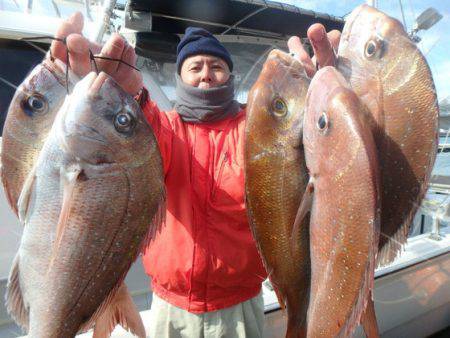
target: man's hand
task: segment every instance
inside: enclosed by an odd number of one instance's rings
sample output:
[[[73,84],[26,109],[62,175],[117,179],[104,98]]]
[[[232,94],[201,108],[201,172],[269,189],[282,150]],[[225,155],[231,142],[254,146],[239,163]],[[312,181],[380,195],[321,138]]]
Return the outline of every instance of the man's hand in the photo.
[[[95,43],[91,42],[81,35],[83,24],[83,17],[80,12],[75,13],[61,24],[56,33],[56,38],[67,38],[67,46],[58,41],[53,41],[51,47],[52,55],[67,64],[66,53],[66,47],[69,51],[69,61],[72,71],[78,76],[83,77],[93,70],[91,64],[89,49],[94,55],[98,54],[101,56],[116,59],[120,59],[131,65],[135,65],[137,57],[133,48],[127,43],[125,39],[118,34],[113,34],[103,47]],[[103,71],[111,76],[124,90],[132,95],[136,95],[143,85],[142,75],[137,71],[123,63],[116,61],[95,59],[99,71]]]
[[[339,31],[335,30],[326,33],[324,26],[321,24],[314,24],[307,30],[307,35],[312,45],[314,52],[313,58],[311,58],[303,46],[299,37],[295,36],[291,37],[288,41],[288,46],[290,53],[293,53],[298,60],[302,63],[308,76],[312,78],[317,69],[322,67],[335,65],[336,58],[334,50],[337,50],[339,43],[341,34]]]

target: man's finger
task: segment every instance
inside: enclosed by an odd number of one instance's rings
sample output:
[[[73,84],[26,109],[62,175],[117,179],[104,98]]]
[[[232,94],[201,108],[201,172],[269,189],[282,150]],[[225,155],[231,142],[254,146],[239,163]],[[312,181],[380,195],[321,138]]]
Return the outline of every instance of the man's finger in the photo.
[[[295,36],[291,36],[293,37],[290,37],[287,43],[288,44],[289,52],[295,55],[293,56],[302,63],[308,76],[311,77],[313,76],[315,72],[315,68],[313,64],[309,55],[304,48],[299,37]]]
[[[69,56],[70,66],[73,72],[80,77],[83,77],[88,74],[91,70],[91,64],[89,54],[90,42],[80,34],[70,34],[67,38],[67,47],[69,51]]]
[[[337,53],[339,45],[341,34],[341,32],[337,30],[334,30],[327,33],[327,36],[330,42],[332,47],[334,50],[335,58]],[[312,59],[313,64],[316,65],[317,65],[317,63],[316,56],[313,56]]]
[[[124,74],[125,76],[130,70],[134,69],[127,65],[128,64],[134,66],[135,66],[136,60],[137,58],[133,47],[131,46],[125,41],[125,45],[121,58],[121,60],[126,63],[121,63],[118,65],[117,72],[120,75]]]
[[[314,24],[308,28],[307,35],[313,48],[317,63],[319,67],[331,66],[335,66],[335,57],[334,53],[333,48],[329,40],[324,27],[322,24]]]
[[[81,34],[83,28],[84,20],[82,15],[79,11],[70,16],[67,20],[63,21],[61,25],[58,28],[55,35],[56,38],[64,39],[65,38],[72,33]],[[54,57],[59,59],[65,63],[67,62],[66,53],[66,47],[64,43],[54,40],[51,45],[50,49],[53,56]]]
[[[136,95],[143,86],[143,82],[142,75],[141,73],[134,70],[133,71],[129,73],[127,77],[121,81],[117,81],[124,91],[134,96]]]
[[[122,87],[125,91],[133,95],[135,95],[142,87],[142,78],[141,73],[124,63],[120,63],[115,76],[116,80]],[[122,55],[122,60],[130,65],[135,66],[137,57],[133,47],[127,44],[125,48]]]
[[[89,41],[89,47],[93,54],[99,54],[101,51],[102,47],[103,46],[95,42]]]
[[[104,57],[116,59],[121,59],[124,49],[126,45],[124,38],[118,34],[114,33],[102,48],[100,55]],[[97,64],[99,69],[112,76],[116,73],[120,63],[121,62],[108,60],[96,59]]]

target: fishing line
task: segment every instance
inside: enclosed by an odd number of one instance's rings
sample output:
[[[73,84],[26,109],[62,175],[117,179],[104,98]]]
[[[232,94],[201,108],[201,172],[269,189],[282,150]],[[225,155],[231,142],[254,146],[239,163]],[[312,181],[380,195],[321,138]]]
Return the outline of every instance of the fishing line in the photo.
[[[139,69],[132,65],[120,59],[111,58],[98,55],[94,55],[93,57],[99,59],[105,60],[116,61],[126,65],[134,69],[135,70],[140,72],[140,69]]]
[[[18,90],[18,86],[15,85],[2,77],[0,77],[0,81],[1,81],[13,88],[14,90]]]
[[[44,54],[46,54],[46,51],[42,48],[38,46],[30,41],[24,40],[25,42],[33,47],[39,51],[40,51]]]
[[[70,63],[69,54],[69,50],[65,42],[66,50],[66,62],[67,60],[66,67],[66,72],[65,76],[66,82],[66,89],[68,95],[69,93],[69,75]]]
[[[414,299],[417,298],[414,294],[407,296],[392,300],[383,300],[373,296],[373,301],[378,303],[387,304],[396,304],[404,302],[408,300]]]
[[[36,46],[29,41],[27,40],[53,40],[58,41],[62,43],[66,46],[66,69],[65,73],[66,87],[66,91],[68,95],[69,93],[69,70],[70,66],[69,55],[69,51],[67,47],[66,38],[59,38],[48,36],[36,36],[32,37],[27,37],[19,39],[22,40],[28,43],[37,49],[42,51],[42,49]],[[54,59],[50,47],[49,50],[50,59],[53,63]]]
[[[70,61],[69,56],[70,52],[67,46],[67,42],[66,38],[58,38],[50,36],[37,36],[33,37],[28,37],[19,39],[28,43],[37,49],[46,53],[43,49],[33,44],[29,40],[53,40],[58,41],[62,43],[66,46],[66,70],[65,74],[66,82],[66,90],[69,95],[69,77]],[[98,66],[95,59],[99,59],[103,60],[114,61],[124,64],[133,69],[139,72],[141,70],[121,59],[117,59],[99,55],[94,55],[89,48],[89,59],[93,62],[95,71],[99,75],[99,71]],[[50,59],[54,62],[54,58],[51,52],[51,49],[49,49]]]
[[[66,45],[66,38],[59,38],[48,36],[36,36],[34,37],[26,37],[18,39],[21,40],[29,44],[37,49],[46,53],[43,49],[35,45],[28,40],[53,40],[58,41]],[[54,60],[54,58],[52,54],[51,49],[49,49],[50,58],[53,62]]]
[[[98,73],[99,75],[99,72],[97,64],[95,60],[95,57],[91,50],[89,48],[89,53],[90,59],[94,64],[95,70],[97,75]]]
[[[111,58],[99,55],[94,55],[90,49],[89,50],[91,60],[94,58],[112,61],[116,61],[124,64],[136,70],[136,71],[140,71],[141,70],[132,65],[120,59]],[[42,40],[46,39],[59,41],[67,46],[66,38],[59,38],[48,36],[39,36],[35,37],[22,38],[20,39],[26,41],[29,40]],[[67,52],[67,56],[69,52],[66,47]]]

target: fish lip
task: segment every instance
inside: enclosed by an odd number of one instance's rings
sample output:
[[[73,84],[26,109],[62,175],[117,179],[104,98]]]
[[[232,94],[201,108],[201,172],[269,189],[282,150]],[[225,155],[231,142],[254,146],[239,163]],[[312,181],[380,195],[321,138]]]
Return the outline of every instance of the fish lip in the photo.
[[[100,138],[93,136],[80,133],[74,132],[76,133],[72,133],[65,135],[68,137],[74,137],[81,138],[89,140],[95,141],[102,144],[106,144],[108,143],[104,140]]]
[[[278,49],[273,49],[269,54],[267,58],[267,60],[271,60],[284,67],[286,67],[290,69],[294,74],[297,73],[298,76],[302,76],[307,77],[305,69],[302,63],[290,54]]]

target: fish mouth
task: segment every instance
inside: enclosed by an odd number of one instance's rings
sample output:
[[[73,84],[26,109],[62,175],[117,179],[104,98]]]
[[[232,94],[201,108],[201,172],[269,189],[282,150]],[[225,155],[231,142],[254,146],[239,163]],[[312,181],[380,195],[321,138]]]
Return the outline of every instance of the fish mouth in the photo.
[[[306,73],[303,66],[301,62],[294,57],[294,56],[283,51],[282,50],[274,49],[269,54],[267,58],[267,60],[271,60],[283,66],[291,69],[293,74],[298,76],[302,76],[306,77]]]
[[[95,72],[91,72],[83,78],[78,84],[75,88],[74,93],[73,91],[72,95],[75,96],[79,93],[83,93],[90,92],[90,89],[92,85],[97,78],[98,77],[96,73]],[[79,96],[84,96],[82,95],[81,95]]]

